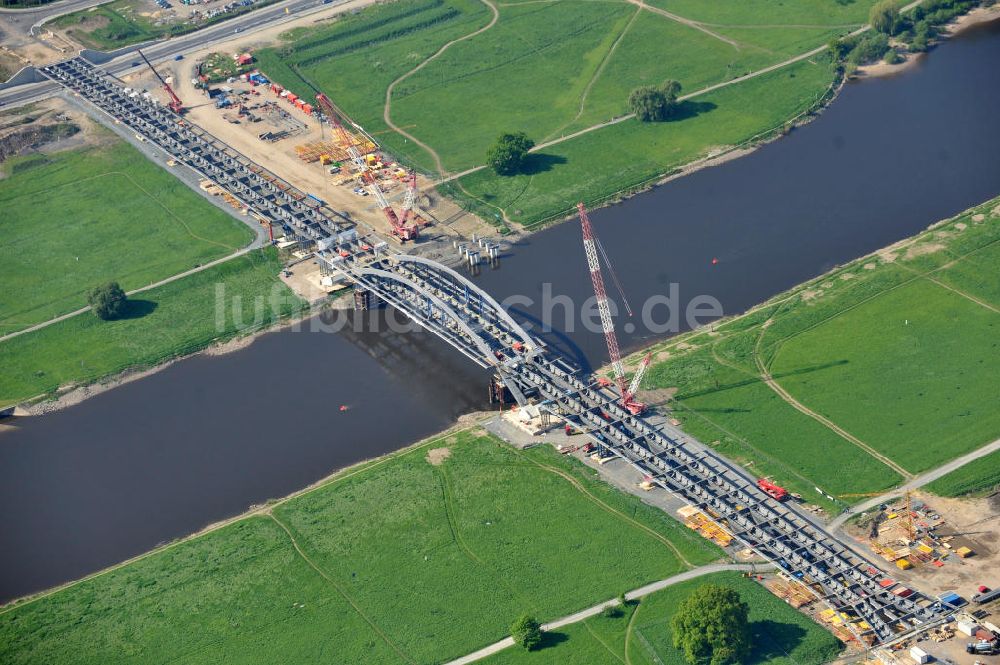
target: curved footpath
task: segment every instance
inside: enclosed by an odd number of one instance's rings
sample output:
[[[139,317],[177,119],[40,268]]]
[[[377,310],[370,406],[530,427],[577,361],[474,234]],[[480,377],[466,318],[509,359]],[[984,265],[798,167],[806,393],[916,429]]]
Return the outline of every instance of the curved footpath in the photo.
[[[752,572],[772,569],[771,564],[708,564],[641,587],[625,594],[626,600],[635,600],[674,585],[706,575],[726,571],[737,571]],[[576,623],[597,615],[607,607],[614,607],[619,605],[618,599],[613,599],[542,625],[542,630],[548,632]],[[477,661],[515,645],[511,636],[497,642],[465,656],[448,662],[444,665],[463,665]]]

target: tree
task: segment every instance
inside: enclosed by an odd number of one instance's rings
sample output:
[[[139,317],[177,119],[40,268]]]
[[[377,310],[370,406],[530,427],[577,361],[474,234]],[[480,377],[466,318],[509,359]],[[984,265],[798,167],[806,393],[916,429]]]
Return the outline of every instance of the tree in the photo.
[[[530,149],[536,144],[522,132],[501,134],[494,145],[489,150],[487,154],[487,164],[499,175],[512,175],[518,172],[522,167]]]
[[[870,13],[869,22],[876,31],[889,35],[893,34],[898,23],[899,13],[894,0],[882,0],[871,7]]]
[[[742,662],[749,654],[751,644],[748,617],[749,608],[734,590],[713,584],[706,584],[701,586],[683,601],[671,621],[674,647],[682,650],[687,660],[694,665],[728,665]]]
[[[527,650],[531,650],[540,644],[542,637],[540,624],[532,617],[528,615],[522,615],[511,625],[511,635],[515,643]]]
[[[110,282],[90,290],[88,297],[88,302],[97,316],[103,320],[110,320],[118,318],[124,313],[128,297],[117,282]]]
[[[894,65],[900,63],[903,59],[895,49],[890,49],[885,53],[884,58],[885,63],[890,65]]]
[[[681,84],[673,80],[668,80],[661,87],[647,86],[642,86],[635,89],[630,93],[628,100],[628,106],[631,112],[635,114],[638,119],[644,122],[661,121],[666,120],[674,114],[678,105],[677,98],[681,89]]]

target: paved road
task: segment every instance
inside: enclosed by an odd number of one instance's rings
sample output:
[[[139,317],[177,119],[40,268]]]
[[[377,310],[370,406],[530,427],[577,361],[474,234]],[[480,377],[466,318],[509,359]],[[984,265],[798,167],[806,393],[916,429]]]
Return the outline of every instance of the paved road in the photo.
[[[770,564],[711,564],[689,570],[669,578],[652,583],[625,594],[627,600],[634,600],[671,586],[709,574],[726,571],[759,571],[772,569]],[[612,599],[599,604],[542,625],[542,631],[552,631],[584,620],[597,615],[606,607],[618,605],[618,599]],[[463,665],[480,660],[515,645],[513,639],[508,637],[495,643],[462,657],[446,663],[446,665]]]
[[[144,54],[154,63],[171,60],[175,57],[229,38],[237,32],[248,36],[257,30],[267,28],[345,4],[350,0],[338,0],[324,5],[322,0],[287,0],[228,20],[186,35],[142,45]],[[53,82],[47,81],[39,83],[29,84],[0,91],[0,106],[15,106],[46,98],[60,91],[61,87]],[[132,63],[136,61],[135,47],[129,47],[118,51],[126,51],[100,67],[118,77],[146,65],[133,67]],[[80,8],[99,3],[94,0],[68,0],[80,4]],[[52,11],[53,16],[64,12]],[[285,14],[286,7],[289,13]]]
[[[963,466],[1000,449],[1000,438],[986,445],[926,473],[916,477],[902,485],[884,494],[867,500],[853,507],[851,512],[842,514],[830,522],[827,527],[829,531],[837,530],[848,520],[855,515],[867,511],[903,494],[907,491],[919,488],[934,481]]]

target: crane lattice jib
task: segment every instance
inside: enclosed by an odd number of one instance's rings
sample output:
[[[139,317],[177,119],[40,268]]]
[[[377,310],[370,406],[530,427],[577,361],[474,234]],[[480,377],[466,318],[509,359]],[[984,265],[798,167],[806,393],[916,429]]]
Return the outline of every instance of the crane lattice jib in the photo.
[[[400,228],[399,218],[386,199],[382,191],[352,139],[340,122],[332,103],[324,93],[317,93],[316,98],[332,125],[340,141],[348,153],[359,172],[369,191],[376,199],[378,205],[382,210],[389,222],[391,227],[398,232]]]
[[[402,222],[405,226],[411,216],[413,208],[415,204],[416,194],[416,172],[412,170],[407,179],[407,188],[402,209],[403,213]]]
[[[626,401],[630,400],[638,391],[643,377],[651,362],[651,354],[647,354],[642,361],[627,390]]]
[[[583,234],[583,242],[600,314],[602,326],[617,384],[623,397],[627,396],[627,390],[620,352],[612,320],[596,247],[596,243],[590,221],[583,203],[579,203],[578,208]]]

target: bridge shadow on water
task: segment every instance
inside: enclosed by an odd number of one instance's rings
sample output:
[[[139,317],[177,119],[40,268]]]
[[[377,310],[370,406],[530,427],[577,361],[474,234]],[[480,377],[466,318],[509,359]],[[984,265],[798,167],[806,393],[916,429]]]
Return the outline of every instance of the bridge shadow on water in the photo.
[[[521,325],[530,324],[529,334],[538,338],[546,344],[549,351],[571,362],[586,372],[591,372],[592,368],[583,350],[571,339],[567,333],[552,328],[546,329],[541,319],[521,309],[510,307],[508,311]]]

